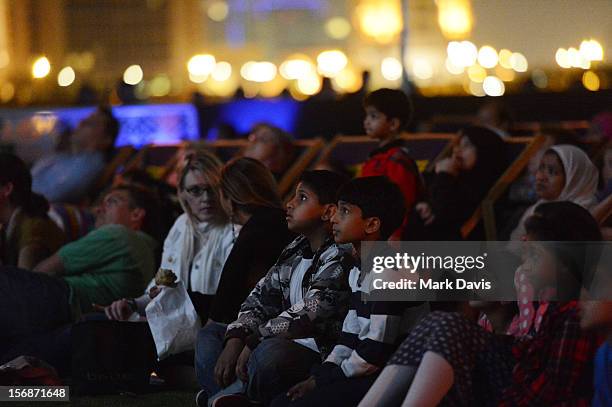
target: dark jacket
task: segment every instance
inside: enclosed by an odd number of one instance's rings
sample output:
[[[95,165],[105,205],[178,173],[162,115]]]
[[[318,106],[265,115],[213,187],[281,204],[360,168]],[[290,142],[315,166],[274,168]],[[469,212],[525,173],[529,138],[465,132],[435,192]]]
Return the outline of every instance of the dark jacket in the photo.
[[[431,174],[425,178],[428,191],[428,199],[435,217],[431,224],[425,226],[416,213],[412,213],[413,224],[418,224],[422,227],[421,234],[418,238],[407,238],[403,240],[461,240],[460,228],[471,216],[505,169],[508,161],[506,148],[502,139],[494,132],[486,128],[472,126],[463,129],[460,133],[461,137],[467,137],[477,150],[477,160],[475,166],[470,170],[462,172],[456,176],[443,172]]]
[[[275,262],[285,246],[296,236],[288,230],[284,211],[279,209],[260,207],[253,214],[247,223],[243,226],[225,263],[216,293],[211,303],[208,317],[216,322],[229,323],[236,319],[241,305],[258,282]]]

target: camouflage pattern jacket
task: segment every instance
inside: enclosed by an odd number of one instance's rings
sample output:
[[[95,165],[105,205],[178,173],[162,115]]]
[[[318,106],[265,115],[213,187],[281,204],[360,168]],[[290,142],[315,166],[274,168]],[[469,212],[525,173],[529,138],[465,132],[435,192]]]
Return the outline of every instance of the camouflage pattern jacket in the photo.
[[[343,319],[347,313],[350,290],[348,283],[348,275],[356,263],[351,245],[337,245],[330,236],[316,253],[312,253],[308,240],[304,236],[300,236],[284,249],[276,263],[257,284],[242,305],[237,320],[229,325],[226,334],[226,339],[237,338],[243,339],[250,349],[254,349],[263,339],[276,336],[289,339],[314,338],[323,357],[327,355],[336,343],[341,333]],[[312,264],[306,272],[302,281],[303,300],[290,305],[290,282],[293,273],[301,260],[313,258]]]

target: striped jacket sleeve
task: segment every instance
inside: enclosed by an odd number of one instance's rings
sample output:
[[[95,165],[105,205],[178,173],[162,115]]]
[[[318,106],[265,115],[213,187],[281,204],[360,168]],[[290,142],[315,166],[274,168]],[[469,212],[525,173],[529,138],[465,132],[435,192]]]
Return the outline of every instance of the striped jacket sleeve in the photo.
[[[340,366],[346,377],[357,377],[371,374],[382,368],[395,350],[400,331],[405,304],[397,302],[371,302],[362,307],[358,307],[357,311],[350,310],[347,317],[352,316],[351,321],[344,325],[340,342],[334,349],[328,360]],[[362,332],[354,332],[361,324]],[[369,319],[368,323],[362,320],[360,325],[358,319]],[[366,312],[370,311],[369,315],[359,309],[363,308]]]
[[[339,342],[334,348],[326,360],[325,365],[329,366],[333,364],[341,369],[344,377],[357,377],[371,374],[382,368],[394,351],[401,331],[403,316],[407,304],[403,302],[363,301],[361,290],[353,288],[349,311],[343,323],[343,330]],[[350,280],[354,283],[356,280],[354,274]]]

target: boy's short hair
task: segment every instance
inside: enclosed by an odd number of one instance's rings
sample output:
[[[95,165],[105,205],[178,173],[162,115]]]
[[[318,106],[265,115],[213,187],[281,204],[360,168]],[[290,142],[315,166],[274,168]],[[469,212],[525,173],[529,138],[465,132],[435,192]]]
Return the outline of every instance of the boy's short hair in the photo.
[[[344,185],[340,190],[338,196],[338,200],[357,206],[361,209],[363,218],[372,217],[376,217],[380,219],[381,225],[380,229],[381,239],[385,240],[389,238],[393,232],[401,226],[405,215],[406,209],[403,196],[398,186],[394,183],[384,176],[373,176],[353,179]]]
[[[412,119],[413,109],[413,104],[411,100],[403,91],[386,88],[382,88],[368,94],[363,101],[363,107],[373,107],[385,115],[389,119],[397,118],[400,122],[400,127],[401,129],[405,128]]]
[[[319,204],[323,205],[328,204],[335,204],[337,201],[336,197],[342,185],[349,181],[349,178],[341,174],[326,170],[314,170],[310,171],[305,171],[300,177],[299,181],[306,186],[316,194],[318,198]]]

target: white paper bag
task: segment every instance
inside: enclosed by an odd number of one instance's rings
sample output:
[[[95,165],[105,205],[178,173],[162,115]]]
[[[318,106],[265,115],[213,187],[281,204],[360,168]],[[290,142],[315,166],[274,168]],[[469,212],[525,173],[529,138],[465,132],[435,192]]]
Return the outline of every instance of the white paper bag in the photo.
[[[161,291],[147,306],[145,310],[148,323],[154,339],[159,360],[163,359],[171,355],[194,349],[198,331],[201,326],[201,321],[194,307],[182,282],[178,282],[176,287],[164,287]]]

